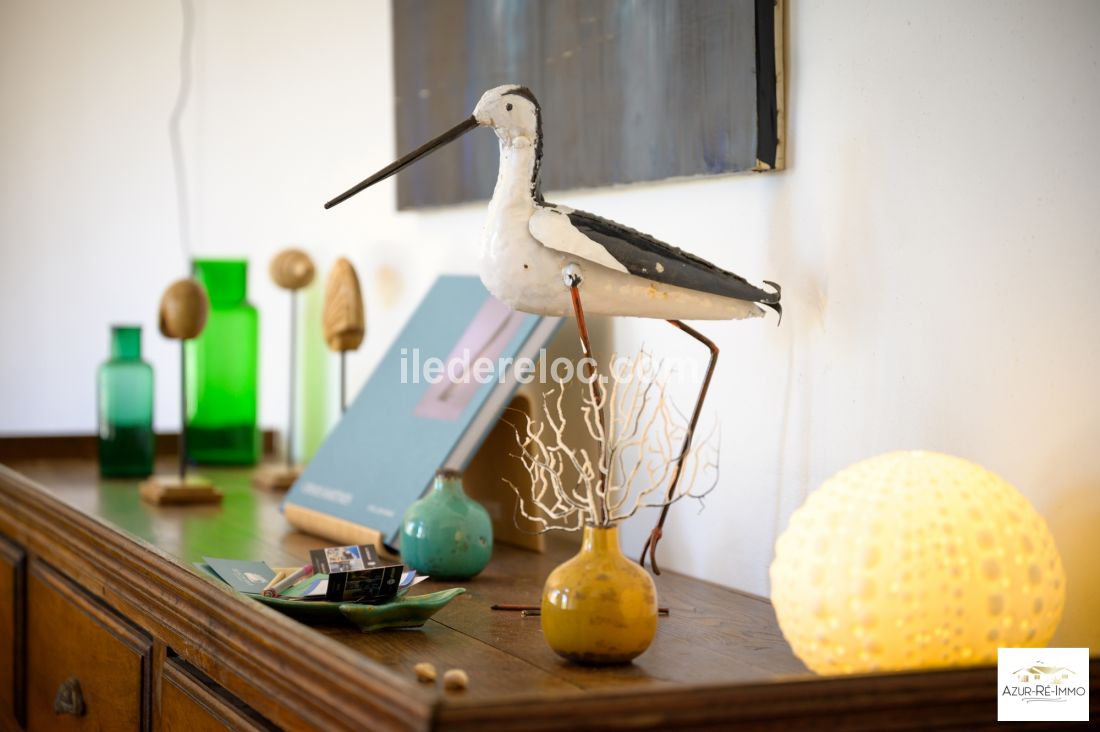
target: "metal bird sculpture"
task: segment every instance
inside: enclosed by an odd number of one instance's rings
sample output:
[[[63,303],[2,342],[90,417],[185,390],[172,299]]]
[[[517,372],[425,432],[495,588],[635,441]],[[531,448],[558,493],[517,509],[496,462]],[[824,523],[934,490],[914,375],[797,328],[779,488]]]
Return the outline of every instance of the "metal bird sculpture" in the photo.
[[[468,118],[326,203],[326,210],[374,185],[477,127],[492,127],[500,141],[500,166],[484,232],[479,276],[492,295],[517,310],[548,316],[575,315],[585,356],[592,357],[584,313],[664,319],[708,347],[710,358],[666,497],[673,498],[717,360],[718,346],[681,319],[727,320],[760,317],[762,304],[782,315],[779,285],[764,281],[771,289],[762,288],[733,273],[646,234],[598,216],[544,201],[539,182],[543,153],[541,108],[529,88],[506,84],[485,92]],[[646,553],[657,575],[656,551],[669,506],[666,502],[639,559],[644,566]]]

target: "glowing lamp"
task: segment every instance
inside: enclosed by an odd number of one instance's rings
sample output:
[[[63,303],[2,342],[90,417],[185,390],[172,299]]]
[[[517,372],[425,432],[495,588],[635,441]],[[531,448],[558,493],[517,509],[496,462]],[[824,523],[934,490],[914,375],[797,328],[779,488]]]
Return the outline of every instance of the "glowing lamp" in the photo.
[[[828,480],[795,511],[785,532],[778,539],[770,572],[773,604],[783,633],[798,657],[813,671],[824,674],[847,673],[995,663],[998,647],[1038,647],[1047,645],[1062,616],[1066,577],[1048,526],[1023,495],[996,474],[963,459],[928,451],[891,452],[853,465]]]

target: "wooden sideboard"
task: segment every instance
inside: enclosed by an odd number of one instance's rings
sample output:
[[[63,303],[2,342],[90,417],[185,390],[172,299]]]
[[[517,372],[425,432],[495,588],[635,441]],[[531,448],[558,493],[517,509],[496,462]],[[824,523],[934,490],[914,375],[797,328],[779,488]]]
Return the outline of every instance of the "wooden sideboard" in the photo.
[[[671,607],[650,650],[629,666],[599,669],[571,666],[555,656],[542,640],[538,618],[489,610],[494,602],[536,603],[546,574],[574,550],[568,542],[550,541],[545,555],[499,546],[487,571],[464,585],[468,590],[421,629],[362,634],[350,627],[307,627],[201,576],[191,565],[205,555],[265,559],[271,564],[303,563],[309,550],[327,542],[292,530],[278,511],[278,497],[251,489],[246,470],[202,470],[227,494],[222,507],[155,508],[139,502],[135,482],[99,480],[93,460],[52,458],[37,452],[31,459],[8,459],[0,469],[0,728],[41,730],[394,729],[544,730],[553,729],[852,729],[992,728],[995,718],[995,672],[989,668],[825,678],[808,673],[783,640],[767,600],[667,572],[656,579],[662,604]],[[462,693],[416,682],[412,668],[420,661],[467,670],[471,685]],[[417,588],[429,592],[447,586],[428,581]]]

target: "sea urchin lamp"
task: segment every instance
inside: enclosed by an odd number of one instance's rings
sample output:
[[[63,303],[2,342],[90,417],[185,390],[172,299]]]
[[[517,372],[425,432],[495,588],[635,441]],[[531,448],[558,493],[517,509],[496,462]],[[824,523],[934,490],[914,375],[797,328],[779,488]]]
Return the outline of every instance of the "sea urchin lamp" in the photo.
[[[781,629],[798,657],[813,671],[823,674],[850,673],[995,663],[998,647],[1039,647],[1047,645],[1062,616],[1066,582],[1061,561],[1047,524],[1020,492],[992,472],[959,458],[933,452],[907,451],[884,454],[853,465],[828,480],[797,509],[776,545],[776,557],[770,568],[772,599]]]

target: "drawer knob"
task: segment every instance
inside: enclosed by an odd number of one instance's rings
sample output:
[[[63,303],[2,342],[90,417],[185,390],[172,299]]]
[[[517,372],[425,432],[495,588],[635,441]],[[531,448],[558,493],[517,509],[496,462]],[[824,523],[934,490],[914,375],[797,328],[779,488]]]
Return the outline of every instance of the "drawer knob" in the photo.
[[[57,691],[54,702],[54,712],[58,715],[68,714],[77,717],[83,716],[86,710],[80,682],[77,677],[70,677],[61,683]]]

